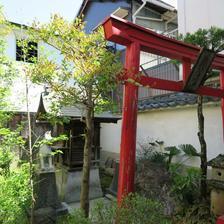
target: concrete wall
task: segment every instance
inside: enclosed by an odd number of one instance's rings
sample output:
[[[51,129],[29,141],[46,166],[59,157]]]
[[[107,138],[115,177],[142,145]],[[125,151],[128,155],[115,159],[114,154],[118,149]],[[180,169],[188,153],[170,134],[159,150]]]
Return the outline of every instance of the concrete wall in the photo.
[[[181,107],[183,108],[178,108],[158,110],[153,110],[146,112],[138,112],[137,129],[137,146],[139,142],[144,142],[148,140],[153,141],[157,140],[164,141],[164,146],[177,146],[181,144],[193,144],[199,151],[199,141],[197,135],[197,112],[196,107]],[[206,105],[204,109],[205,121],[205,137],[207,142],[208,148],[208,159],[214,158],[217,155],[224,152],[223,136],[221,116],[221,110],[219,105],[213,105]],[[105,151],[107,151],[109,156],[113,156],[115,153],[119,153],[120,144],[121,126],[121,121],[119,121],[118,124],[101,124],[101,144],[103,152],[105,158]],[[190,161],[189,165],[197,166],[200,162],[196,159]]]
[[[217,26],[223,28],[224,28],[224,15],[223,11],[224,5],[224,1],[222,0],[178,0],[178,21],[179,33],[186,34],[184,33],[190,32],[194,32],[200,28],[209,28],[212,26]]]

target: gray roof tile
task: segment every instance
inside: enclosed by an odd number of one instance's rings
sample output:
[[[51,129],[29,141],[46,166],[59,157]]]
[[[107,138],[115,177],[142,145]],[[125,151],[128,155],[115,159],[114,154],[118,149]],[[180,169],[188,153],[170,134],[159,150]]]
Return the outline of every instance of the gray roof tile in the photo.
[[[198,95],[180,92],[178,93],[171,93],[163,95],[155,96],[143,100],[139,100],[138,107],[139,110],[141,111],[153,109],[166,108],[179,106],[192,105],[197,103],[197,96]],[[216,102],[220,100],[219,98],[215,97],[208,96],[204,96],[203,100],[205,104],[206,103],[211,102]]]

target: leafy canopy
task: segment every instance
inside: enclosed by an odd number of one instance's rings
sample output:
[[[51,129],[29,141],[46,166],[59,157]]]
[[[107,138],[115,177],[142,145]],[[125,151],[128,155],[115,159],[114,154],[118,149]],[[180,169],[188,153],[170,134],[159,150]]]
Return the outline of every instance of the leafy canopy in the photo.
[[[208,49],[214,50],[215,52],[219,52],[223,50],[224,48],[224,29],[212,26],[211,28],[207,29],[201,29],[203,28],[198,29],[195,33],[187,33],[185,36],[181,35],[180,34],[179,39],[183,40],[184,42],[196,45],[200,47],[205,47]]]
[[[115,87],[117,78],[117,74],[121,72],[122,67],[118,56],[107,50],[107,43],[104,38],[103,32],[101,28],[96,31],[89,34],[85,33],[85,25],[80,19],[76,19],[75,22],[67,22],[61,17],[55,14],[52,18],[49,24],[42,25],[37,22],[33,24],[34,29],[31,30],[32,39],[33,37],[37,41],[43,41],[57,49],[62,54],[62,61],[59,62],[50,55],[42,54],[37,62],[31,77],[34,82],[40,84],[44,83],[47,84],[53,94],[55,100],[63,104],[71,104],[73,105],[79,103],[87,105],[87,99],[90,94],[92,95],[92,102],[97,106],[105,105],[105,101],[109,100],[108,95],[109,91]]]

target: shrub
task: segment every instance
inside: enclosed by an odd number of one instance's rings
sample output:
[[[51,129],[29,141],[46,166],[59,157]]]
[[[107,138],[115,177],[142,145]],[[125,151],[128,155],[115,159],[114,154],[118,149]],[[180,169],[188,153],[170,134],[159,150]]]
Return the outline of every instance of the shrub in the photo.
[[[186,168],[184,172],[183,170],[183,166],[180,166],[180,164],[172,164],[170,167],[169,171],[171,175],[172,182],[171,191],[174,196],[178,201],[181,204],[193,204],[193,202],[199,198],[200,180],[200,170],[196,168]]]
[[[84,216],[84,212],[81,211],[83,210],[78,209],[74,210],[71,214],[64,216],[60,217],[57,222],[57,224],[91,224],[90,220]]]
[[[3,224],[17,224],[26,223],[26,218],[27,216],[26,211],[29,207],[30,196],[29,183],[29,175],[28,168],[27,164],[23,164],[19,169],[10,173],[9,175],[5,176],[4,175],[0,176],[0,223]]]
[[[121,224],[153,224],[157,223],[164,224],[171,224],[171,222],[168,218],[163,215],[163,209],[160,203],[140,196],[136,194],[131,194],[124,199],[121,207],[117,207],[116,202],[106,202],[103,200],[98,201],[95,205],[90,214],[91,214],[89,219],[85,218],[83,214],[80,210],[76,210],[72,215],[69,215],[62,220],[59,221],[58,224],[100,224],[114,224],[117,220]]]

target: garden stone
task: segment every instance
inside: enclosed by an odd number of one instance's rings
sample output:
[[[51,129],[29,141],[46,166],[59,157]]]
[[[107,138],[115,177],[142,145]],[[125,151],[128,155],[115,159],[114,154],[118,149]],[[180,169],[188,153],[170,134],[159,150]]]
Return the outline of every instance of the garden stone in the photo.
[[[145,160],[143,161],[142,161],[137,164],[136,181],[136,189],[138,193],[148,198],[159,201],[164,207],[164,214],[169,216],[175,213],[176,204],[174,198],[170,195],[171,187],[171,180],[170,175],[166,168],[164,164],[156,163],[148,161],[150,160]]]

